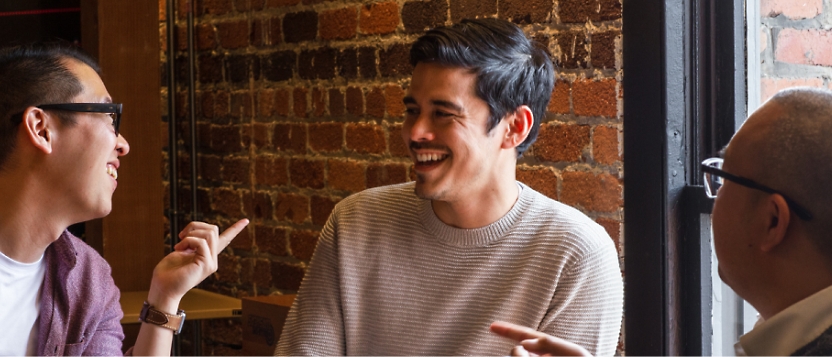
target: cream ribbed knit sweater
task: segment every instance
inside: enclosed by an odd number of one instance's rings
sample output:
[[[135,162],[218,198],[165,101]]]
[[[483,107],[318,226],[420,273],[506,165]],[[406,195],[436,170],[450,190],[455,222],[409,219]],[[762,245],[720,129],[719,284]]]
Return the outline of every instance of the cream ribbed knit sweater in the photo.
[[[457,229],[444,224],[434,214],[430,201],[415,197],[413,182],[366,190],[345,199],[337,205],[324,228],[298,296],[287,319],[276,353],[282,355],[507,355],[515,343],[490,333],[487,327],[497,319],[528,326],[580,344],[596,355],[613,355],[617,344],[622,316],[623,288],[617,255],[612,241],[603,228],[575,209],[552,200],[521,184],[521,193],[513,208],[501,219],[488,226],[476,229]]]

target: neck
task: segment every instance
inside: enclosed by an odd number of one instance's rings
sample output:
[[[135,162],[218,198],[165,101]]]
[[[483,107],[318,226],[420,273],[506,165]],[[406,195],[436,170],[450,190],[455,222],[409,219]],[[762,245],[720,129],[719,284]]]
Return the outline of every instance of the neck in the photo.
[[[64,222],[59,219],[63,216],[52,208],[61,205],[54,200],[53,192],[44,187],[40,187],[37,180],[32,177],[23,177],[12,174],[0,173],[0,197],[4,198],[4,203],[0,207],[0,251],[11,259],[23,263],[29,263],[37,261],[43,254],[48,246],[59,238],[61,234],[72,222]]]
[[[801,249],[802,253],[796,254],[789,258],[782,258],[777,262],[772,262],[767,272],[767,282],[764,286],[764,290],[760,290],[758,301],[753,302],[749,300],[759,312],[763,318],[767,319],[808,297],[832,285],[832,269],[829,265],[813,246],[805,246],[811,250]]]
[[[513,175],[501,183],[490,186],[488,190],[477,195],[471,195],[462,200],[454,201],[432,201],[433,210],[439,219],[446,224],[457,228],[470,229],[483,227],[495,222],[511,210],[519,196],[519,188]]]

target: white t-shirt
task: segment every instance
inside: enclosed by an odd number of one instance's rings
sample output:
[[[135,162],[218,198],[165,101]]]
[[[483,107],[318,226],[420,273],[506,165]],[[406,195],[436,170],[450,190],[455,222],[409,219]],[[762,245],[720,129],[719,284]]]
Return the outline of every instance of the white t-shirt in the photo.
[[[46,269],[42,255],[37,262],[26,264],[17,262],[0,252],[0,321],[4,322],[0,324],[0,356],[13,356],[34,355],[37,350],[37,322],[39,314],[40,293]]]

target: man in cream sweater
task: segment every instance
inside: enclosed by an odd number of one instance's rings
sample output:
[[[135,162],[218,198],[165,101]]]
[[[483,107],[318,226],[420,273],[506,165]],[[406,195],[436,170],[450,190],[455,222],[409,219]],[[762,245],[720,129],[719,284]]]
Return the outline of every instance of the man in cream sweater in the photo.
[[[613,355],[618,341],[622,312],[623,292],[621,275],[613,242],[603,228],[578,211],[546,197],[514,179],[517,159],[535,140],[553,88],[553,64],[545,52],[527,39],[520,28],[501,19],[480,19],[430,30],[411,48],[411,62],[415,67],[404,103],[407,107],[402,136],[411,153],[416,181],[363,191],[339,202],[322,231],[319,242],[276,349],[277,355],[496,355],[508,353],[514,343],[488,332],[492,320],[506,320],[571,340],[596,354]]]

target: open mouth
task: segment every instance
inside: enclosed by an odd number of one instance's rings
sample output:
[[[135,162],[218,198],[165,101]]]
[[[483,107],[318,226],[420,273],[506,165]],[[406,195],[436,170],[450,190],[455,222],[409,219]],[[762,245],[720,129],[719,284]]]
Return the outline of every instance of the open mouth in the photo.
[[[432,153],[430,154],[415,154],[415,160],[414,167],[421,170],[433,168],[433,167],[437,166],[451,156],[448,154],[444,154]]]
[[[116,168],[114,166],[108,165],[107,168],[107,174],[108,174],[116,180],[118,179],[118,172]]]

